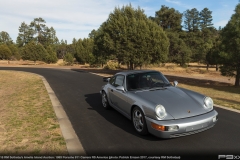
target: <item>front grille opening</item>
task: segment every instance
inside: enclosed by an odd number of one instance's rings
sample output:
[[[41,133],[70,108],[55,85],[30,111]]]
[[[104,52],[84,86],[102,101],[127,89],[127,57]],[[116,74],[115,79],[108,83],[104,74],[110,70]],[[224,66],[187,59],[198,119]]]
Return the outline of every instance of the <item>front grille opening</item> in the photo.
[[[195,134],[209,129],[213,127],[215,125],[210,126],[202,129],[201,129],[189,132],[188,132],[183,133],[175,134],[170,135],[170,138],[175,138],[189,135]]]

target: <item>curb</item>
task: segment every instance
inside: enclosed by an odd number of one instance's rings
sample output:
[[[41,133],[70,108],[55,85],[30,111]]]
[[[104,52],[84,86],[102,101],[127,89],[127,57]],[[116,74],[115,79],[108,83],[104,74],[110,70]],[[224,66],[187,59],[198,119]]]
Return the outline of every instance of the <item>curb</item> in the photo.
[[[229,108],[222,106],[214,104],[214,107],[216,107],[220,108],[234,112],[240,113],[240,110],[235,109],[231,108]]]
[[[45,86],[49,96],[52,103],[53,108],[57,117],[58,121],[60,125],[60,128],[62,132],[63,136],[65,140],[67,149],[70,156],[82,155],[86,155],[85,151],[73,128],[71,123],[63,108],[63,107],[56,96],[54,92],[47,81],[43,76],[36,74],[36,75],[40,76]]]

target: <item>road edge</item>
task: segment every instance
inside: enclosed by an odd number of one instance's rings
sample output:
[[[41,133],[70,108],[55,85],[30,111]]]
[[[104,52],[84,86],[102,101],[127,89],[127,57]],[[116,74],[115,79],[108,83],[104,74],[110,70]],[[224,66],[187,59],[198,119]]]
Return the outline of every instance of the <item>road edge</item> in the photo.
[[[223,109],[234,112],[240,113],[240,110],[235,109],[222,106],[215,104],[214,103],[214,107],[222,108]]]
[[[60,127],[61,130],[66,143],[66,145],[68,152],[69,155],[72,156],[86,155],[86,153],[79,139],[76,134],[68,117],[63,107],[52,89],[47,81],[43,76],[36,74],[37,75],[41,78],[44,84],[50,98],[53,108],[58,120]]]

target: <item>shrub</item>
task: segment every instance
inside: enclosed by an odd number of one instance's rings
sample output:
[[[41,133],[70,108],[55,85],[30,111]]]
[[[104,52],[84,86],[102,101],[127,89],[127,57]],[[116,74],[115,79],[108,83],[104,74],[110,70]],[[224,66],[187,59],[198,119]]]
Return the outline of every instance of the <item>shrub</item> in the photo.
[[[104,69],[115,70],[119,68],[119,64],[116,62],[110,61],[108,62],[107,63],[107,64],[104,68]]]
[[[0,59],[2,59],[9,60],[12,54],[11,50],[10,50],[6,44],[2,44],[1,46],[0,44]]]
[[[72,65],[74,61],[74,59],[71,53],[67,53],[64,58],[64,62],[65,61],[67,65]]]

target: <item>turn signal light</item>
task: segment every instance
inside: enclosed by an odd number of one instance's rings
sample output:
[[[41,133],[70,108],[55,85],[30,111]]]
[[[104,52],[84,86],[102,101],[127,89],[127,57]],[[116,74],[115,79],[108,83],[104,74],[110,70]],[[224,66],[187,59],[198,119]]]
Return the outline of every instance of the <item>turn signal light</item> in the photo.
[[[165,131],[165,126],[158,125],[154,123],[151,123],[152,128],[153,128],[160,131]]]

